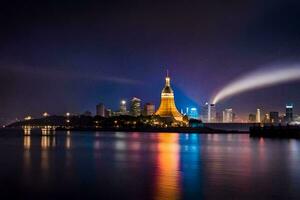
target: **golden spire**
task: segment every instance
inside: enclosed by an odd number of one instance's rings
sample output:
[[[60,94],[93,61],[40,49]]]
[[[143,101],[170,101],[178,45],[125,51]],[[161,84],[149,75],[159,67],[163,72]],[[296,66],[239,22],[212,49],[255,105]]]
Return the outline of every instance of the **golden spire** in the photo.
[[[176,107],[174,97],[174,93],[170,85],[170,81],[169,72],[167,69],[167,74],[165,79],[166,81],[165,86],[162,91],[161,96],[161,102],[159,108],[156,112],[155,114],[160,116],[163,117],[169,117],[173,118],[177,121],[181,121],[183,120],[183,116],[179,113]]]
[[[170,79],[169,74],[169,70],[167,68],[167,75],[165,79],[166,81],[166,86],[170,86]]]

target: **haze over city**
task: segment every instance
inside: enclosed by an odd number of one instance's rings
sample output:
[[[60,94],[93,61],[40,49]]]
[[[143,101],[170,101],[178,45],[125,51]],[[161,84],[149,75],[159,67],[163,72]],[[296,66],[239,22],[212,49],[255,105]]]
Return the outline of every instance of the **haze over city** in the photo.
[[[44,112],[59,114],[67,112],[81,113],[87,110],[94,112],[96,103],[103,102],[113,109],[117,109],[121,99],[128,99],[137,96],[144,102],[152,102],[158,107],[166,70],[170,70],[176,102],[179,109],[187,107],[200,107],[231,81],[261,68],[274,68],[281,69],[299,63],[300,24],[299,3],[291,0],[263,1],[212,1],[208,2],[194,1],[190,2],[174,1],[155,2],[149,1],[97,1],[71,2],[67,1],[23,2],[16,4],[12,2],[5,2],[1,10],[1,21],[0,88],[2,92],[0,100],[0,116],[5,119],[22,118],[27,115],[39,116]],[[299,113],[300,96],[298,89],[300,85],[298,80],[261,89],[252,90],[224,99],[218,103],[218,109],[232,108],[239,118],[247,119],[249,113],[255,112],[258,107],[267,112],[273,110],[284,112],[285,103],[295,103],[295,113]]]

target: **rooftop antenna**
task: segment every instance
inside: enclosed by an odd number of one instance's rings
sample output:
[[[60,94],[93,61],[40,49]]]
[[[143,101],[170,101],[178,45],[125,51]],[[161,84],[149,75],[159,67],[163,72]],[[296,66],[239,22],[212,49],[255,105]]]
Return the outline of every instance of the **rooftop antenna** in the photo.
[[[169,77],[169,70],[167,68],[167,77]]]

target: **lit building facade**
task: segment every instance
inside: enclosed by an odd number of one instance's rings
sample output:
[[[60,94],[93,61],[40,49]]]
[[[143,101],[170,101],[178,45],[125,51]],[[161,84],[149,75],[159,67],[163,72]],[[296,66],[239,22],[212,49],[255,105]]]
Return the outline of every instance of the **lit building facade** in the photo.
[[[279,113],[277,112],[270,112],[269,117],[270,115],[270,123],[279,123]]]
[[[269,113],[266,113],[263,118],[262,122],[265,123],[270,123],[270,117]]]
[[[165,80],[166,81],[165,86],[162,91],[161,94],[161,102],[159,107],[155,114],[160,116],[161,117],[172,118],[176,120],[177,121],[183,121],[183,117],[181,113],[177,110],[175,103],[174,97],[174,93],[171,87],[170,82],[170,78],[167,74],[167,76]]]
[[[128,114],[127,111],[127,102],[125,100],[121,100],[120,103],[120,108],[119,113],[120,115],[124,115]]]
[[[213,123],[217,122],[216,121],[216,108],[215,104],[209,104],[208,113],[208,122]]]
[[[103,117],[105,117],[105,108],[104,104],[100,103],[97,105],[96,106],[96,115]]]
[[[261,114],[260,109],[257,109],[256,114],[256,122],[259,123],[261,122]]]
[[[204,106],[203,106],[201,110],[201,114],[200,119],[203,121],[201,122],[207,123],[209,121],[208,118],[209,103],[207,101]]]
[[[197,108],[193,107],[189,109],[187,113],[188,117],[191,119],[198,119],[199,117]]]
[[[144,105],[143,114],[145,116],[149,116],[154,114],[155,112],[155,105],[151,103],[147,103]]]
[[[130,108],[130,115],[135,116],[140,116],[141,114],[141,100],[139,98],[133,97],[131,101]]]
[[[256,121],[256,115],[254,114],[249,114],[248,121],[248,122],[253,123],[257,122]]]
[[[293,104],[287,104],[286,107],[286,113],[285,120],[288,124],[289,123],[293,121]]]
[[[230,109],[225,109],[223,112],[223,123],[232,123],[233,121],[233,111],[230,107]]]

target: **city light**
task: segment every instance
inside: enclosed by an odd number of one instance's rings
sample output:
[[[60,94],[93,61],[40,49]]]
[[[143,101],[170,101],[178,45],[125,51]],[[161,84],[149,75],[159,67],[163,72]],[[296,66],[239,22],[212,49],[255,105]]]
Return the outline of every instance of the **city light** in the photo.
[[[31,120],[33,118],[31,116],[27,116],[23,119],[26,120]]]

